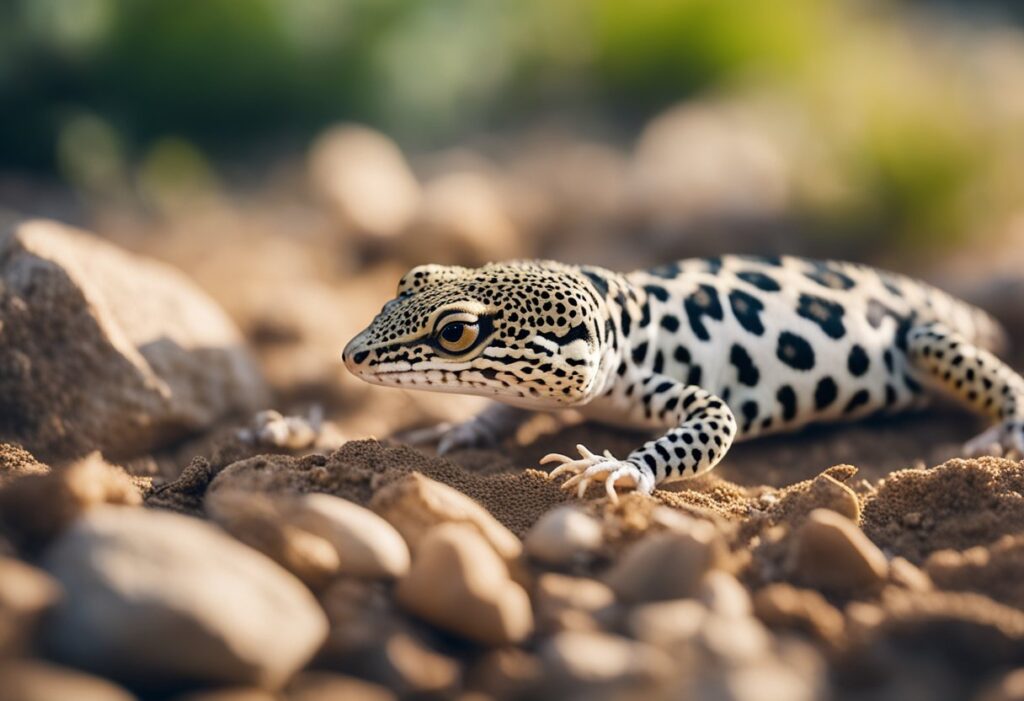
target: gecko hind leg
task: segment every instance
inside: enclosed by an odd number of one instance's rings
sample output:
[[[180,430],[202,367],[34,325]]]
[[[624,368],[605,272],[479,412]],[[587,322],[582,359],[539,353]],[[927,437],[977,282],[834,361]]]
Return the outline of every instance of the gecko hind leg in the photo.
[[[963,452],[969,456],[984,455],[1016,455],[1024,458],[1024,378],[991,352],[974,344],[939,323],[912,328],[908,334],[908,356],[912,365],[929,378],[931,384],[955,397],[978,413],[988,416],[995,422],[993,426],[964,445]]]

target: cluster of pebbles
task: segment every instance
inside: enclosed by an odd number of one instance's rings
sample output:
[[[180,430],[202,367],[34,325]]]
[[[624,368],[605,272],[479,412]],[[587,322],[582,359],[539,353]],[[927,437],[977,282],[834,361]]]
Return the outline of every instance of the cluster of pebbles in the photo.
[[[377,440],[339,441],[318,417],[288,417],[262,410],[271,395],[237,328],[215,304],[179,273],[52,222],[31,222],[3,234],[0,250],[0,700],[314,701],[320,699],[704,699],[797,701],[822,698],[1005,701],[1024,698],[1024,463],[988,458],[899,471],[877,481],[859,478],[857,468],[842,464],[789,486],[741,486],[716,473],[650,496],[629,494],[612,504],[598,485],[582,500],[571,500],[542,472],[515,466],[508,450],[467,451],[448,460]]]
[[[664,698],[781,699],[856,698],[1017,699],[1024,674],[1024,624],[1020,580],[1024,558],[1024,465],[992,459],[897,473],[878,486],[846,486],[854,470],[842,467],[781,491],[731,490],[746,503],[742,520],[700,506],[679,509],[679,493],[566,502],[541,473],[482,476],[402,447],[360,440],[326,455],[258,455],[219,469],[204,459],[193,461],[181,479],[157,488],[94,455],[53,470],[10,444],[0,454],[0,510],[5,554],[0,560],[0,699],[331,699],[455,698],[467,700]],[[501,495],[484,485],[501,477],[503,486],[538,495],[545,509],[536,520],[498,519],[485,505]],[[1009,533],[988,546],[922,552],[929,531],[962,538],[993,518]],[[962,509],[965,528],[959,532],[935,519],[950,507]],[[967,481],[978,491],[965,499],[949,490]],[[704,485],[704,496],[723,485]]]

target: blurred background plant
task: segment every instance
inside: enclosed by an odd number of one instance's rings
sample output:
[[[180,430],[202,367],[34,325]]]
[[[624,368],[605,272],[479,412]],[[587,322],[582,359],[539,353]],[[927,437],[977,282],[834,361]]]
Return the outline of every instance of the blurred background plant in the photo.
[[[786,209],[810,235],[862,238],[899,246],[938,246],[999,232],[1020,202],[1024,148],[1024,38],[1015,22],[1021,15],[1017,2],[912,3],[891,1],[805,0],[765,3],[734,0],[525,0],[513,3],[446,0],[414,4],[395,0],[9,0],[0,5],[0,157],[3,168],[57,174],[88,198],[120,198],[162,188],[208,189],[222,169],[244,184],[268,159],[302,150],[315,132],[338,119],[373,125],[415,153],[552,124],[583,137],[626,146],[650,118],[678,101],[728,101],[751,129],[786,161]]]

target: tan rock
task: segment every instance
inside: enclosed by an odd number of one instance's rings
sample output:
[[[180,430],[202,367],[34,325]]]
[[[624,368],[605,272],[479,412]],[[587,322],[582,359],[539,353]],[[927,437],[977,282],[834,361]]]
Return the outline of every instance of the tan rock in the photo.
[[[894,557],[889,563],[889,580],[893,583],[913,591],[924,592],[933,590],[934,586],[928,574],[903,557]]]
[[[528,555],[534,560],[553,566],[565,566],[585,558],[601,548],[604,542],[602,526],[597,520],[576,506],[561,506],[546,512],[529,531],[524,541],[524,546]]]
[[[284,517],[281,500],[265,494],[238,489],[221,489],[207,492],[204,502],[206,511],[213,521],[242,542],[266,555],[295,575],[314,590],[324,587],[339,572],[340,560],[337,550],[329,541],[289,523]]]
[[[698,598],[714,613],[725,616],[744,617],[751,615],[752,611],[752,605],[750,597],[745,587],[731,574],[722,570],[712,570],[705,575],[699,584]]]
[[[61,595],[60,586],[45,572],[18,560],[0,556],[0,657],[27,652],[34,637],[40,619],[45,612],[55,605]]]
[[[552,573],[545,573],[538,578],[535,586],[534,601],[539,627],[547,631],[568,630],[599,630],[600,627],[593,615],[615,604],[615,595],[608,586],[594,579],[575,577]]]
[[[844,619],[842,613],[834,607],[819,593],[813,590],[796,588],[786,583],[776,583],[758,590],[754,597],[754,609],[758,618],[771,628],[793,629],[808,633],[820,640],[831,643],[838,642],[844,631]]]
[[[524,699],[543,698],[541,690],[544,680],[542,662],[535,655],[518,648],[506,647],[490,650],[480,657],[469,673],[468,687],[486,694],[495,699]]]
[[[888,563],[883,553],[848,519],[828,509],[817,509],[811,513],[796,533],[791,545],[786,565],[788,573],[797,581],[805,585],[830,591],[849,592],[880,586],[888,575]]]
[[[420,186],[399,148],[383,134],[358,125],[341,125],[328,130],[315,141],[310,151],[308,167],[311,187],[344,226],[362,234],[386,238],[400,233],[415,215],[421,200]]]
[[[289,701],[397,701],[397,696],[384,687],[351,677],[329,672],[303,672],[290,682],[284,698]]]
[[[519,244],[521,236],[506,211],[498,188],[485,174],[478,172],[463,171],[444,174],[426,184],[421,206],[402,241],[403,250],[412,260],[427,260],[441,264],[479,265],[492,261],[513,258],[523,254]]]
[[[289,507],[289,519],[292,524],[326,540],[336,549],[340,563],[339,574],[370,578],[400,578],[408,572],[410,564],[409,550],[404,539],[392,525],[373,512],[350,501],[326,494],[317,493],[300,496]]]
[[[327,634],[327,624],[323,611],[301,582],[267,558],[203,521],[168,512],[106,506],[89,510],[47,549],[41,565],[61,583],[66,595],[46,620],[44,632],[48,647],[59,658],[118,679],[154,686],[169,683],[279,685],[310,659]]]
[[[96,452],[64,468],[25,476],[0,487],[0,522],[14,541],[29,549],[37,549],[63,530],[84,512],[101,504],[139,505],[142,501],[140,492],[124,470],[106,463]]]
[[[529,599],[523,589],[509,578],[508,567],[476,529],[466,524],[443,524],[430,529],[419,544],[408,576],[399,581],[396,591],[397,600],[404,608],[440,628],[486,645],[498,645],[519,642],[533,631],[533,619]]]
[[[603,578],[624,602],[642,602],[697,596],[700,581],[707,572],[721,563],[724,557],[724,545],[714,526],[707,522],[696,520],[688,532],[673,531],[651,534],[629,547]]]
[[[517,537],[500,523],[479,504],[464,494],[453,488],[417,473],[413,473],[377,491],[370,503],[370,507],[395,527],[414,551],[418,548],[421,541],[433,526],[445,523],[463,523],[477,531],[504,560],[509,561],[519,558],[522,553],[522,544]]]
[[[733,664],[749,664],[763,658],[770,653],[772,642],[771,636],[758,619],[750,617],[735,617],[712,614],[705,619],[699,633],[698,638],[706,650],[718,659],[725,660]]]
[[[272,692],[263,689],[247,687],[238,687],[194,692],[181,696],[175,697],[173,701],[280,701],[280,696]]]
[[[0,701],[136,701],[134,695],[110,681],[75,670],[36,660],[0,660]]]
[[[0,237],[0,366],[8,369],[0,378],[0,437],[18,442],[43,461],[81,457],[96,449],[115,459],[145,453],[209,426],[228,413],[258,409],[267,401],[267,390],[253,360],[244,349],[242,335],[219,307],[181,273],[161,263],[133,255],[88,234],[49,220],[23,222]]]
[[[704,605],[695,599],[678,599],[640,605],[633,608],[628,617],[627,624],[630,633],[637,639],[661,648],[674,646],[695,640],[710,613]]]
[[[610,687],[641,687],[654,684],[671,676],[674,663],[664,652],[647,644],[604,633],[564,631],[549,638],[542,644],[540,654],[550,679],[554,684],[563,686],[577,693],[591,686]]]

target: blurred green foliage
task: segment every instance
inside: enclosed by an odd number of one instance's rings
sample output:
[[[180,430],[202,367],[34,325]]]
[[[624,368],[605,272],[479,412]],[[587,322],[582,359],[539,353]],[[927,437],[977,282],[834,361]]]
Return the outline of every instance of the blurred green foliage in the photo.
[[[989,85],[963,57],[1009,37],[1014,60],[1024,55],[1024,44],[1013,25],[962,25],[957,16],[932,13],[932,5],[863,0],[517,0],[429,0],[0,0],[0,167],[56,171],[76,184],[111,191],[127,186],[126,164],[174,163],[177,170],[213,178],[201,154],[233,157],[302,148],[316,130],[339,119],[369,123],[416,148],[461,141],[468,135],[561,112],[608,124],[612,133],[629,134],[659,110],[679,100],[710,95],[778,95],[793,103],[812,127],[805,138],[830,189],[809,179],[796,196],[801,212],[827,234],[891,236],[908,243],[950,240],[985,225],[987,216],[1020,200],[1019,168],[1009,162],[1024,158],[1024,110],[1003,106],[1003,94],[1024,85]]]

